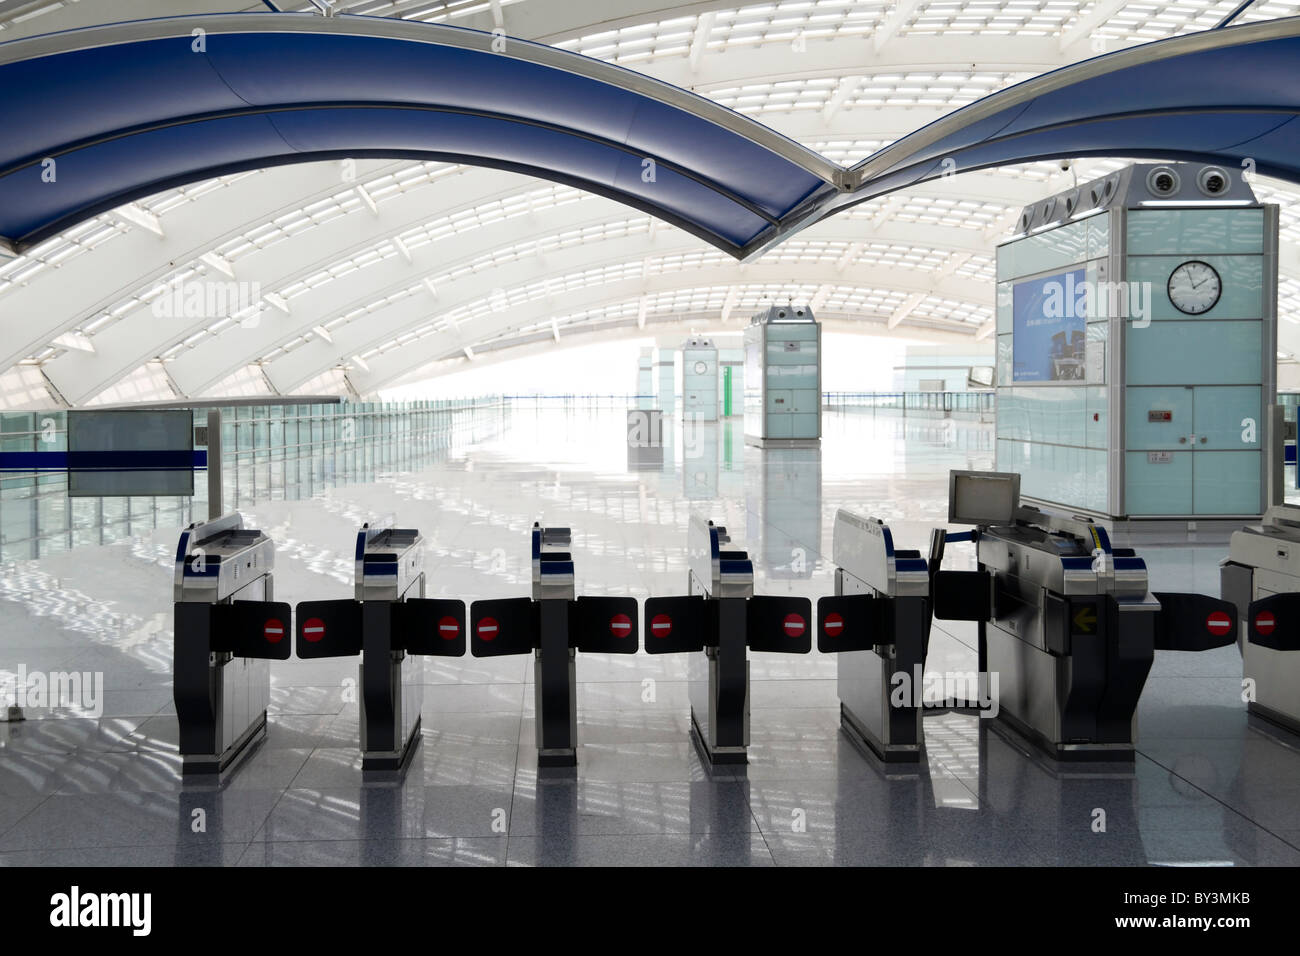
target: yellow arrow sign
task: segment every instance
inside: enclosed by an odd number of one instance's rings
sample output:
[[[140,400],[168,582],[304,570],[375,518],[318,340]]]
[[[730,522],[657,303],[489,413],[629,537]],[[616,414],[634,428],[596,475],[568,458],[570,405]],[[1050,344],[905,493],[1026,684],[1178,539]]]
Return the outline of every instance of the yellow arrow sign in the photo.
[[[1074,616],[1073,621],[1076,629],[1082,633],[1092,633],[1095,624],[1097,620],[1095,610],[1092,606],[1084,606]]]

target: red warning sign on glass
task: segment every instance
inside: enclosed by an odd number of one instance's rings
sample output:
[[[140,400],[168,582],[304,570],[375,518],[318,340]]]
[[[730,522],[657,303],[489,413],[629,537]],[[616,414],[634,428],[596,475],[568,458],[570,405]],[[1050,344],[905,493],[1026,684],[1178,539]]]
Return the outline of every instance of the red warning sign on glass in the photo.
[[[438,631],[440,636],[446,640],[454,640],[459,636],[460,628],[459,622],[454,618],[450,616],[443,616],[438,623]]]
[[[657,614],[651,619],[650,630],[655,637],[666,638],[672,632],[672,622],[670,617],[666,614]]]
[[[837,637],[842,633],[844,625],[843,618],[837,613],[832,612],[826,616],[823,625],[826,634],[831,637]]]
[[[477,632],[480,639],[486,641],[494,640],[498,636],[499,630],[499,626],[497,620],[491,617],[485,617],[479,621],[477,628]]]
[[[1255,630],[1262,635],[1268,635],[1272,633],[1276,626],[1276,620],[1272,612],[1266,611],[1261,611],[1255,619]]]
[[[806,625],[804,619],[801,615],[791,613],[784,618],[783,625],[784,630],[787,636],[792,637],[798,637],[803,635]]]
[[[265,622],[263,631],[265,639],[270,643],[278,643],[284,638],[285,628],[283,622],[273,617]]]
[[[303,637],[306,641],[314,643],[323,639],[325,635],[325,625],[322,619],[318,618],[310,618],[303,623],[302,630]]]
[[[609,628],[612,635],[619,638],[627,637],[632,632],[632,622],[628,616],[620,613],[613,616],[610,621]]]

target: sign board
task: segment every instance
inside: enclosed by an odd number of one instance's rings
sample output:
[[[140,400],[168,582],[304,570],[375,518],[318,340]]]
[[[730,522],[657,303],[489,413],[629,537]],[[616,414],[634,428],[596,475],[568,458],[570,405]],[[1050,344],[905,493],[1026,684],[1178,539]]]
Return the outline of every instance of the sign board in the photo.
[[[1148,453],[1148,463],[1153,464],[1167,464],[1172,463],[1172,452],[1168,451],[1152,451]]]
[[[68,493],[70,497],[133,496],[192,496],[194,492],[194,457],[193,414],[190,409],[147,409],[113,410],[80,409],[67,411],[67,443]]]

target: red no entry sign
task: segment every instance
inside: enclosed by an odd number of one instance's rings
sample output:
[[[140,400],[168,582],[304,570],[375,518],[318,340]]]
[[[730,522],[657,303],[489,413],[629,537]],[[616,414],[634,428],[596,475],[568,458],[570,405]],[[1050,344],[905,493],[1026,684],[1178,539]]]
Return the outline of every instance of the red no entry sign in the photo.
[[[805,627],[805,622],[803,617],[799,614],[791,613],[784,618],[783,625],[784,630],[787,636],[792,637],[799,637],[804,633]]]
[[[632,630],[632,623],[630,619],[627,615],[621,613],[615,615],[610,621],[609,628],[612,635],[621,638],[630,635]]]
[[[319,618],[310,618],[302,624],[302,631],[303,637],[306,641],[315,643],[323,639],[325,635],[325,623]]]
[[[445,616],[439,620],[438,628],[439,634],[443,639],[450,640],[457,638],[460,632],[460,626],[458,621],[454,618],[450,616]]]
[[[1213,635],[1220,636],[1228,633],[1231,626],[1231,619],[1225,612],[1219,611],[1214,611],[1206,618],[1206,626],[1208,631]]]
[[[1276,619],[1272,612],[1266,611],[1261,611],[1255,619],[1255,628],[1261,635],[1268,635],[1272,633],[1276,626]]]
[[[283,622],[278,619],[273,618],[267,620],[264,625],[264,636],[267,641],[274,644],[280,642],[284,636],[285,630]]]
[[[477,633],[481,640],[490,641],[496,638],[499,632],[499,626],[497,620],[491,617],[485,617],[478,622],[477,629]]]
[[[666,638],[672,632],[672,622],[670,617],[665,614],[658,614],[652,618],[650,626],[650,632],[655,636],[661,638]]]
[[[842,617],[837,613],[832,612],[825,617],[823,624],[824,630],[827,635],[831,637],[836,637],[842,632],[844,625]]]

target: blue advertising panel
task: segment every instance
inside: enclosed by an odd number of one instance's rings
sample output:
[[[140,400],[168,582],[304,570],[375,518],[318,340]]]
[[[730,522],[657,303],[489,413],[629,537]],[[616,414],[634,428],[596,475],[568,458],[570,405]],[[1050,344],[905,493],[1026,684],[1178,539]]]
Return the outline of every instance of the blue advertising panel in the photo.
[[[1085,377],[1085,328],[1088,305],[1085,268],[1015,283],[1013,289],[1013,383],[1083,381]]]

